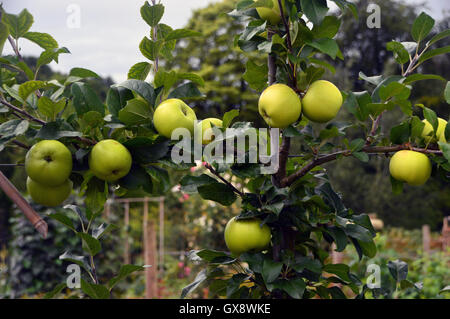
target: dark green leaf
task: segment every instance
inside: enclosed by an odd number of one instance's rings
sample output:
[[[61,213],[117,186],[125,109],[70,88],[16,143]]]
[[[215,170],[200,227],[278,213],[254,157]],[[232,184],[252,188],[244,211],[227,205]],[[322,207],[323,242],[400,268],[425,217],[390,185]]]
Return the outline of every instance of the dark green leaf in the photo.
[[[408,264],[405,262],[400,260],[397,260],[393,261],[389,261],[388,263],[388,267],[389,271],[394,279],[398,282],[401,282],[402,280],[406,280],[408,273]]]
[[[411,34],[413,38],[416,42],[420,42],[421,41],[429,34],[433,27],[435,23],[434,19],[430,17],[430,16],[423,12],[414,20],[411,32]]]
[[[164,7],[162,4],[150,5],[147,0],[144,5],[140,8],[141,17],[150,27],[154,27],[158,24],[162,17],[164,13]]]
[[[202,185],[197,187],[198,192],[203,199],[212,200],[217,202],[225,206],[228,206],[235,202],[237,198],[236,195],[230,187],[222,183],[215,182],[217,183],[210,183],[212,184]]]
[[[110,290],[120,281],[124,279],[133,273],[137,271],[143,271],[146,269],[142,266],[141,266],[126,264],[127,265],[122,265],[119,271],[118,275],[117,275],[109,280],[108,283],[109,290]]]
[[[99,240],[86,233],[82,233],[80,232],[76,234],[81,238],[86,245],[88,252],[91,256],[95,256],[97,254],[101,251],[101,245]]]
[[[203,97],[203,94],[200,92],[195,84],[191,82],[190,82],[183,84],[174,89],[168,96],[168,98],[177,98],[181,99],[186,98],[186,99]]]
[[[315,25],[320,25],[320,24],[326,15],[328,11],[327,1],[325,0],[300,0],[302,11],[311,22]]]
[[[272,259],[264,259],[263,265],[262,268],[262,276],[266,284],[272,282],[277,279],[280,274],[283,264],[279,262],[271,260]]]

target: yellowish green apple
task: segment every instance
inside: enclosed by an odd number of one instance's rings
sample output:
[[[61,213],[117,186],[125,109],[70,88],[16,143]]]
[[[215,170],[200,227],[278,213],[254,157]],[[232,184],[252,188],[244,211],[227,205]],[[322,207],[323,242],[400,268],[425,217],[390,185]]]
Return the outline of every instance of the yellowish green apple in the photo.
[[[265,249],[269,245],[271,238],[271,232],[269,226],[265,224],[261,227],[262,220],[256,218],[252,219],[245,219],[237,220],[234,216],[227,224],[225,230],[225,241],[228,248],[233,255],[237,256],[248,251],[260,251]]]
[[[256,9],[260,18],[267,21],[271,24],[274,25],[278,24],[281,20],[280,8],[279,5],[278,0],[272,0],[273,2],[273,6],[272,8],[264,7],[257,7]],[[282,4],[283,8],[285,7],[284,2],[284,0],[282,0]]]
[[[436,138],[434,138],[432,132],[433,132],[433,128],[431,124],[425,118],[422,122],[425,124],[424,128],[422,132],[422,136],[425,140],[427,143],[432,142],[436,142]],[[447,142],[445,136],[445,130],[447,123],[447,121],[441,118],[438,118],[438,127],[436,133],[437,141],[443,142],[445,143]]]
[[[70,150],[62,143],[56,140],[42,140],[31,147],[31,149],[27,152],[25,160],[25,168],[28,176],[38,183],[49,186],[55,186],[60,185],[66,181],[71,173],[72,169],[72,156]]]
[[[222,128],[223,124],[222,120],[221,120],[217,118],[208,118],[201,121],[197,124],[197,128],[201,133],[202,134],[197,136],[201,136],[203,145],[209,144],[213,139],[214,141],[214,136],[213,125],[218,128]]]
[[[302,105],[300,99],[293,89],[284,84],[273,84],[264,90],[260,96],[258,103],[258,109],[260,114],[268,125],[275,128],[285,128],[298,120],[302,110]]]
[[[65,181],[60,185],[54,186],[50,186],[39,183],[35,181],[28,177],[26,184],[28,193],[32,197],[33,201],[37,203],[45,206],[52,207],[57,206],[63,203],[69,196],[72,190],[73,184],[69,179]]]
[[[89,167],[96,177],[104,181],[113,182],[127,175],[130,170],[132,163],[132,157],[127,148],[117,141],[112,139],[108,139],[98,142],[92,149],[89,156]]]
[[[393,178],[397,180],[402,181],[414,186],[423,185],[427,181],[431,174],[432,168],[431,162],[425,154],[419,152],[408,150],[402,150],[395,153],[392,157],[390,161],[389,167],[390,173]]]
[[[195,112],[185,103],[181,99],[171,98],[173,99],[168,99],[162,102],[156,109],[153,116],[153,122],[155,127],[159,134],[164,136],[170,139],[173,131],[177,128],[185,128],[189,130],[192,135],[194,132],[194,125],[197,118]]]
[[[314,122],[323,123],[327,122],[335,118],[343,102],[342,94],[334,84],[325,80],[319,80],[312,83],[308,89],[302,100],[303,114],[310,120]]]

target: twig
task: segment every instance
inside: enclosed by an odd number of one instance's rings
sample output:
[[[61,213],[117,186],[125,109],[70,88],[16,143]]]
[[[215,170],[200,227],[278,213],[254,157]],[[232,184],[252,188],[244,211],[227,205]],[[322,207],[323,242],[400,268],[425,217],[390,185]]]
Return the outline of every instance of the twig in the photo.
[[[345,150],[332,153],[327,155],[319,156],[309,162],[296,172],[285,178],[281,182],[281,186],[284,187],[290,186],[294,182],[305,175],[314,168],[323,164],[329,162],[336,160],[340,156],[351,156],[353,153],[349,150]],[[422,153],[429,154],[433,154],[439,156],[443,156],[443,152],[439,150],[433,149],[429,149],[413,147],[408,144],[402,144],[404,145],[386,146],[375,147],[367,146],[363,147],[361,151],[369,154],[378,154],[382,153],[386,154],[403,150],[410,150]]]
[[[46,122],[42,120],[35,117],[24,110],[21,109],[15,106],[3,99],[0,99],[0,103],[8,107],[14,111],[23,115],[35,122],[43,125],[47,123]]]
[[[31,223],[37,231],[41,234],[43,238],[47,237],[48,230],[48,226],[46,222],[38,215],[30,205],[23,197],[20,193],[4,174],[0,170],[0,187],[11,200],[21,209],[25,216]]]
[[[237,189],[237,188],[224,178],[208,163],[207,162],[204,166],[222,181],[230,187],[231,187],[233,191],[242,197],[244,197],[245,194]]]

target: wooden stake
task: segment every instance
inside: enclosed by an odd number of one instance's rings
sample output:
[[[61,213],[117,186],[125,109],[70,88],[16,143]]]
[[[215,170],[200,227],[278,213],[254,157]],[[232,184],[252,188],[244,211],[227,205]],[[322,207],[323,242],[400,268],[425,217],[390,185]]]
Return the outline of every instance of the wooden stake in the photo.
[[[164,271],[164,197],[160,197],[159,208],[159,265],[158,270],[159,268],[159,274],[162,275]]]
[[[422,228],[422,237],[423,249],[424,253],[429,254],[431,250],[430,248],[431,240],[430,228],[429,225],[423,225]]]
[[[125,234],[125,238],[124,257],[124,263],[126,264],[130,264],[131,262],[130,254],[129,249],[129,209],[130,205],[128,201],[124,203],[124,214]]]
[[[25,216],[31,223],[34,227],[41,235],[43,238],[47,238],[48,229],[48,225],[37,213],[23,197],[17,189],[0,170],[0,187],[9,198],[21,209]]]

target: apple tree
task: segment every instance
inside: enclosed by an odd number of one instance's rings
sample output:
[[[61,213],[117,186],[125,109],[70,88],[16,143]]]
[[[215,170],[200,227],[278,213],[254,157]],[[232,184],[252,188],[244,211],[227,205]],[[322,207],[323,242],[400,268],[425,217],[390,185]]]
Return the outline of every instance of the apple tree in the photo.
[[[324,164],[351,156],[367,163],[371,155],[389,157],[392,153],[399,158],[391,168],[392,191],[401,192],[403,183],[417,185],[425,183],[431,173],[447,180],[450,169],[450,126],[432,110],[423,105],[412,105],[409,98],[414,82],[422,80],[446,81],[438,75],[416,73],[421,64],[437,55],[447,53],[449,47],[436,47],[436,42],[450,35],[449,29],[427,39],[435,21],[423,12],[413,24],[410,42],[389,41],[386,45],[398,63],[401,75],[359,75],[372,89],[360,92],[341,92],[330,82],[320,80],[325,70],[335,71],[328,59],[344,58],[334,38],[341,24],[340,17],[330,14],[325,0],[240,0],[230,15],[246,24],[244,32],[229,42],[251,57],[256,52],[267,56],[267,63],[260,65],[249,59],[243,77],[252,88],[261,93],[259,112],[269,126],[282,129],[276,139],[281,141],[279,149],[271,149],[280,161],[275,173],[266,174],[259,163],[219,162],[208,157],[202,159],[209,174],[193,175],[188,173],[179,181],[171,180],[170,170],[185,171],[196,164],[192,161],[175,162],[172,155],[177,143],[172,134],[177,125],[192,133],[195,127],[195,112],[187,106],[190,101],[203,98],[201,91],[204,81],[198,74],[165,69],[179,39],[203,35],[189,29],[174,29],[160,22],[164,12],[164,5],[153,0],[141,6],[140,14],[151,31],[139,44],[139,50],[146,59],[131,66],[126,81],[111,86],[104,102],[85,80],[99,75],[82,67],[72,69],[64,81],[39,81],[39,69],[70,52],[48,34],[30,31],[34,18],[25,8],[18,16],[1,11],[0,48],[9,44],[16,55],[1,56],[0,79],[0,150],[5,151],[10,147],[24,149],[23,159],[28,176],[36,185],[27,189],[34,202],[47,206],[57,206],[49,216],[71,230],[81,241],[86,255],[80,256],[65,252],[59,258],[79,265],[86,272],[80,286],[84,294],[94,298],[107,298],[118,281],[135,271],[144,270],[143,266],[123,265],[117,276],[104,283],[98,281],[95,257],[101,249],[101,238],[115,227],[102,222],[101,213],[108,196],[126,196],[129,191],[142,190],[151,195],[160,195],[169,191],[172,184],[180,183],[183,191],[198,194],[203,198],[227,206],[239,200],[242,212],[230,221],[224,234],[230,253],[206,249],[190,252],[191,259],[206,264],[193,283],[182,290],[182,298],[202,283],[208,283],[212,295],[243,298],[344,298],[343,286],[362,299],[370,288],[349,270],[348,264],[329,264],[329,247],[333,242],[338,252],[352,245],[361,257],[375,255],[374,230],[368,216],[347,208],[329,181]],[[232,141],[244,135],[252,127],[251,123],[234,121],[240,111],[234,110],[223,114],[222,119],[207,120],[208,126],[220,130],[233,129]],[[3,175],[1,187],[30,218],[38,230],[45,234],[45,224]],[[405,113],[407,119],[392,128],[388,137],[380,133],[381,116],[397,107]],[[20,52],[20,41],[32,41],[43,49],[35,65],[26,64]],[[387,266],[401,287],[415,286],[406,278],[407,268],[402,261],[394,261]],[[69,183],[84,204],[60,206],[67,196],[56,192],[60,182]],[[51,175],[40,177],[40,169],[62,163],[62,169],[54,169],[58,182],[50,183]],[[349,10],[358,18],[355,5],[345,0],[332,0],[342,11]],[[341,123],[333,120],[338,111],[352,113],[353,122]],[[348,130],[358,130],[361,137],[351,140],[346,138]],[[48,141],[56,146],[47,151],[39,146]],[[47,296],[53,296],[66,287],[64,282]],[[300,146],[299,154],[289,153],[293,143]],[[412,112],[414,108],[421,109],[425,122]],[[66,214],[74,214],[80,218],[76,225]],[[450,84],[443,95],[450,104]],[[47,202],[42,193],[56,197],[55,201]],[[249,156],[251,149],[248,145],[244,148],[244,158]],[[380,288],[371,290],[375,295],[386,291]],[[57,153],[71,154],[60,161]],[[218,139],[210,143],[219,144],[228,141]],[[210,138],[201,141],[207,149]],[[18,81],[18,75],[25,77],[25,81]]]

